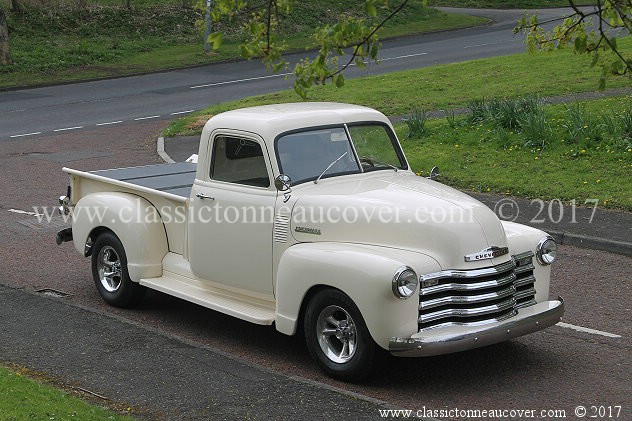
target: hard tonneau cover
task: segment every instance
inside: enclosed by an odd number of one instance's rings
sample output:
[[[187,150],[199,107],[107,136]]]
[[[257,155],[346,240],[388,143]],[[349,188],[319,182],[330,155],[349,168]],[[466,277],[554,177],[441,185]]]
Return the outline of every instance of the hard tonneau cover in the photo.
[[[135,185],[144,187],[179,196],[186,198],[190,196],[191,189],[195,178],[196,164],[183,162],[183,163],[162,164],[134,167],[93,171],[88,172],[91,174],[116,180]]]

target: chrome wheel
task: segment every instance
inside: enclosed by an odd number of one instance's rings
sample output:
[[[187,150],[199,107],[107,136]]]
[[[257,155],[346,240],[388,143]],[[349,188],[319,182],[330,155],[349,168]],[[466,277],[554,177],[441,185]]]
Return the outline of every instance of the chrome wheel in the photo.
[[[118,254],[112,246],[105,246],[100,249],[97,259],[97,270],[99,279],[104,289],[109,292],[115,292],[120,288],[123,278],[122,267],[120,259]]]
[[[328,359],[336,363],[342,364],[347,362],[352,359],[356,351],[356,344],[357,334],[356,325],[351,316],[346,310],[341,307],[334,305],[329,305],[322,310],[318,316],[316,326],[318,338],[318,342],[322,351]]]

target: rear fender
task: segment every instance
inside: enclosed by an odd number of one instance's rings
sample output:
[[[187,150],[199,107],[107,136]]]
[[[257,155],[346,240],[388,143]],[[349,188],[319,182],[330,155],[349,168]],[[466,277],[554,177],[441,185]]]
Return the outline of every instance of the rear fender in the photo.
[[[105,230],[111,231],[121,240],[127,257],[129,277],[137,283],[141,278],[160,277],[162,273],[162,260],[168,251],[168,242],[164,225],[158,211],[150,202],[143,198],[129,193],[108,192],[90,194],[80,199],[73,210],[73,242],[76,249],[82,254],[86,256],[91,254],[91,247],[99,233]]]

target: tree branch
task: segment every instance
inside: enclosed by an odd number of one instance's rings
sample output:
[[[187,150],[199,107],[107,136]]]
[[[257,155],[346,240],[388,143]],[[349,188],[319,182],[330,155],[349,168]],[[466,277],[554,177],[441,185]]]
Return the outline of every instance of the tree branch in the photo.
[[[355,44],[354,50],[352,55],[348,62],[336,71],[328,75],[324,79],[331,78],[341,73],[349,67],[355,60],[358,54],[360,47],[365,44],[369,45],[369,41],[374,34],[389,20],[398,13],[405,7],[409,0],[404,0],[398,7],[385,18],[366,36],[362,40]]]

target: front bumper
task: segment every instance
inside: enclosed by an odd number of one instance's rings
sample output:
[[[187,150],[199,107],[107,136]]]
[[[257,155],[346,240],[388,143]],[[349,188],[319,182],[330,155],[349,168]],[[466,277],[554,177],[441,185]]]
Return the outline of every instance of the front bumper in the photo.
[[[462,351],[489,345],[501,342],[546,328],[559,322],[564,313],[564,300],[558,296],[558,300],[546,301],[527,307],[518,310],[518,314],[504,321],[478,326],[453,326],[436,328],[415,334],[408,338],[391,338],[389,345],[389,350],[394,356],[414,357],[439,355]]]

